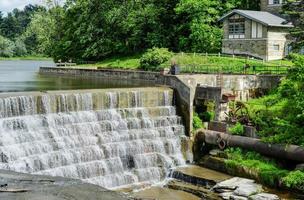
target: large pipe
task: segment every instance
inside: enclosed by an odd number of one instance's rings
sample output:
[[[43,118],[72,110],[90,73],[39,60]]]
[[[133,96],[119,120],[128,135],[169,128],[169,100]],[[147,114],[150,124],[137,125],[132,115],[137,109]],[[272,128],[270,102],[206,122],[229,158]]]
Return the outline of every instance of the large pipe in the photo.
[[[204,138],[205,142],[209,144],[217,145],[221,148],[230,147],[238,147],[249,150],[255,151],[265,155],[277,158],[296,161],[304,163],[304,148],[296,145],[289,145],[271,144],[262,142],[260,139],[251,138],[249,137],[237,136],[224,133],[215,131],[201,129],[196,132],[202,138]]]

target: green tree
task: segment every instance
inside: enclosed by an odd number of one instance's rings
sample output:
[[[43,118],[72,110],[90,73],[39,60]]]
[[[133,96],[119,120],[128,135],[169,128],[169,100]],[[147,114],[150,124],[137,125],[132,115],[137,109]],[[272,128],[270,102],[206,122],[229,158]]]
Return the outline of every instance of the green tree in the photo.
[[[59,27],[61,23],[61,21],[63,17],[63,9],[59,7],[55,7],[48,11],[44,11],[36,12],[33,16],[31,21],[27,28],[27,30],[25,34],[24,35],[25,38],[34,38],[37,42],[37,47],[36,49],[37,53],[44,54],[50,56],[54,56],[54,52],[57,45],[56,43],[59,42],[60,36],[59,37],[60,32],[60,28]]]
[[[142,52],[153,47],[166,48],[175,51],[219,52],[221,45],[222,32],[217,21],[219,17],[233,8],[240,7],[251,7],[254,3],[244,0],[240,1],[236,0],[134,0],[127,1],[123,0],[67,0],[60,15],[54,15],[54,8],[60,9],[55,0],[49,0],[49,9],[52,14],[45,16],[48,18],[52,17],[55,23],[52,22],[50,26],[46,27],[45,33],[51,33],[54,42],[51,49],[52,53],[47,53],[53,55],[56,59],[71,60],[100,60],[115,55],[132,54]],[[43,43],[50,47],[48,40],[43,41],[40,37],[40,48]]]
[[[292,23],[293,23],[294,27],[290,32],[293,40],[292,44],[294,49],[297,50],[299,50],[304,47],[304,0],[299,0],[301,1],[295,0],[287,0],[285,5],[283,7],[283,12],[289,19]]]
[[[255,119],[257,125],[265,137],[264,139],[268,142],[294,144],[296,144],[304,146],[304,131],[303,129],[304,123],[304,56],[303,55],[292,55],[292,59],[295,66],[289,71],[288,75],[284,81],[280,85],[273,98],[268,98],[268,101],[266,101],[267,109],[262,109],[257,111]]]
[[[14,56],[23,56],[27,54],[27,51],[26,46],[23,40],[23,38],[17,38],[15,41]]]
[[[3,37],[3,36],[0,35],[0,57],[12,57],[14,55],[14,51],[15,47],[14,43],[8,39]]]
[[[240,2],[232,0],[225,1],[219,0],[203,0],[199,1],[195,0],[181,0],[178,4],[175,10],[177,14],[181,20],[178,30],[179,43],[180,51],[186,51],[209,52],[216,52],[220,51],[222,35],[221,28],[219,27],[217,22],[220,17],[231,9],[239,6]]]

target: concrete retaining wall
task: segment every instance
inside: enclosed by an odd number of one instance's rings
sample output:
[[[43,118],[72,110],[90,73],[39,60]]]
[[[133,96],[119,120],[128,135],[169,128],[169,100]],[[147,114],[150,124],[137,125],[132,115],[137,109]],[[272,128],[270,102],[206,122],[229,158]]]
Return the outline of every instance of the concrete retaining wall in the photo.
[[[188,83],[195,87],[199,84],[202,86],[213,87],[218,87],[222,88],[222,93],[230,93],[235,95],[237,100],[247,101],[248,99],[256,97],[254,96],[259,96],[259,93],[268,90],[272,89],[278,86],[282,77],[283,76],[277,75],[233,75],[223,74],[219,76],[216,74],[201,74],[199,75],[179,75],[178,77],[186,83]]]

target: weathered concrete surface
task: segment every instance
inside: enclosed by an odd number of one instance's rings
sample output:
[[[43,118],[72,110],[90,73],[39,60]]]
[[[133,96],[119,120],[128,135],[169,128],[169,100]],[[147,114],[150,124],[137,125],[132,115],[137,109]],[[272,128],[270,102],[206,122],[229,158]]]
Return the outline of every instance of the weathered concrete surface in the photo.
[[[203,179],[208,181],[212,181],[211,180],[216,183],[223,181],[224,181],[231,178],[231,176],[223,173],[206,168],[195,165],[188,165],[190,166],[180,167],[174,170],[175,171],[180,173],[191,177],[194,179],[194,178]]]
[[[176,180],[172,180],[167,183],[166,187],[173,189],[177,191],[182,191],[193,194],[196,196],[200,197],[201,199],[216,200],[220,200],[221,198],[216,194],[211,191],[210,190],[200,186],[195,185],[180,181]]]
[[[51,200],[115,200],[132,199],[128,197],[117,192],[110,191],[101,187],[83,182],[79,180],[57,177],[34,175],[20,173],[0,170],[0,199],[11,200],[40,200],[44,199]]]
[[[222,93],[231,93],[236,95],[236,99],[246,101],[255,95],[258,89],[261,90],[269,90],[278,86],[282,77],[283,76],[277,75],[240,75],[234,74],[236,75],[223,74],[219,76],[215,74],[197,74],[193,75],[178,75],[177,77],[189,85],[193,86],[197,86],[198,84],[202,86],[213,87],[219,87],[223,89]]]
[[[160,187],[155,186],[144,190],[137,191],[131,194],[136,200],[200,200],[202,199],[195,195],[181,190],[177,190],[173,189]]]

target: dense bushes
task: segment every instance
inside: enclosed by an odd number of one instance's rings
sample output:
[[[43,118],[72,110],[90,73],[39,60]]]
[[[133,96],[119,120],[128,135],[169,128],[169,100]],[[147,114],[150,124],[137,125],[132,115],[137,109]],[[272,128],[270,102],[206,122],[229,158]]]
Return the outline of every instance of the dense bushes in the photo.
[[[194,112],[193,117],[193,126],[194,130],[200,129],[205,127],[204,126],[204,125],[202,121],[198,115],[198,114]]]
[[[295,188],[301,191],[304,191],[304,173],[301,171],[297,170],[297,171],[290,172],[287,176],[283,178],[283,183],[288,187]]]
[[[253,174],[257,174],[254,172],[257,172],[258,177],[261,182],[270,186],[276,187],[277,186],[283,184],[283,186],[289,188],[296,189],[303,192],[304,186],[304,172],[300,171],[289,171],[282,168],[277,164],[275,160],[263,156],[257,153],[243,150],[239,148],[230,148],[225,150],[228,158],[225,162],[226,162],[226,167],[231,170],[235,170],[240,167],[246,168],[248,170]]]
[[[229,128],[229,132],[234,135],[243,135],[245,131],[244,128],[244,127],[241,123],[237,122],[236,124]]]
[[[262,97],[262,98],[250,101],[247,104],[251,119],[257,129],[259,134],[265,142],[302,145],[304,146],[304,92],[304,55],[291,55],[294,65],[289,72],[286,78],[281,83],[279,87],[269,95]]]
[[[140,59],[140,66],[143,70],[152,71],[156,71],[160,69],[161,64],[162,64],[168,61],[173,55],[174,54],[167,49],[165,48],[151,48],[153,49],[148,49],[146,53],[142,55],[142,56]]]
[[[3,16],[0,10],[0,57],[24,56],[28,54],[33,55],[39,53],[37,52],[36,33],[28,37],[25,33],[32,19],[33,15],[37,12],[43,11],[46,12],[46,8],[38,5],[29,5],[25,6],[22,10],[17,8]],[[49,26],[44,26],[40,24],[42,29],[45,29]]]
[[[123,55],[131,55],[143,52],[150,48],[157,47],[161,48],[164,47],[176,52],[189,52],[193,51],[202,52],[218,52],[221,47],[222,30],[218,23],[218,18],[234,8],[254,8],[252,4],[248,4],[248,0],[242,0],[238,1],[232,0],[164,0],[166,1],[154,0],[137,1],[97,0],[86,0],[82,1],[66,1],[64,8],[54,7],[50,8],[46,14],[41,16],[51,20],[43,20],[48,23],[39,27],[46,30],[53,29],[49,31],[38,31],[36,37],[44,40],[38,41],[40,47],[51,45],[47,50],[51,49],[53,51],[47,53],[58,59],[66,60],[71,59],[75,60],[79,59],[92,61],[101,60],[114,56]]]
[[[22,56],[26,54],[27,52],[24,42],[20,39],[18,39],[14,42],[0,35],[0,57],[7,57],[18,56]]]
[[[0,37],[0,56],[3,57],[10,57],[14,55],[14,51],[15,47],[14,43],[8,39],[1,36]]]

